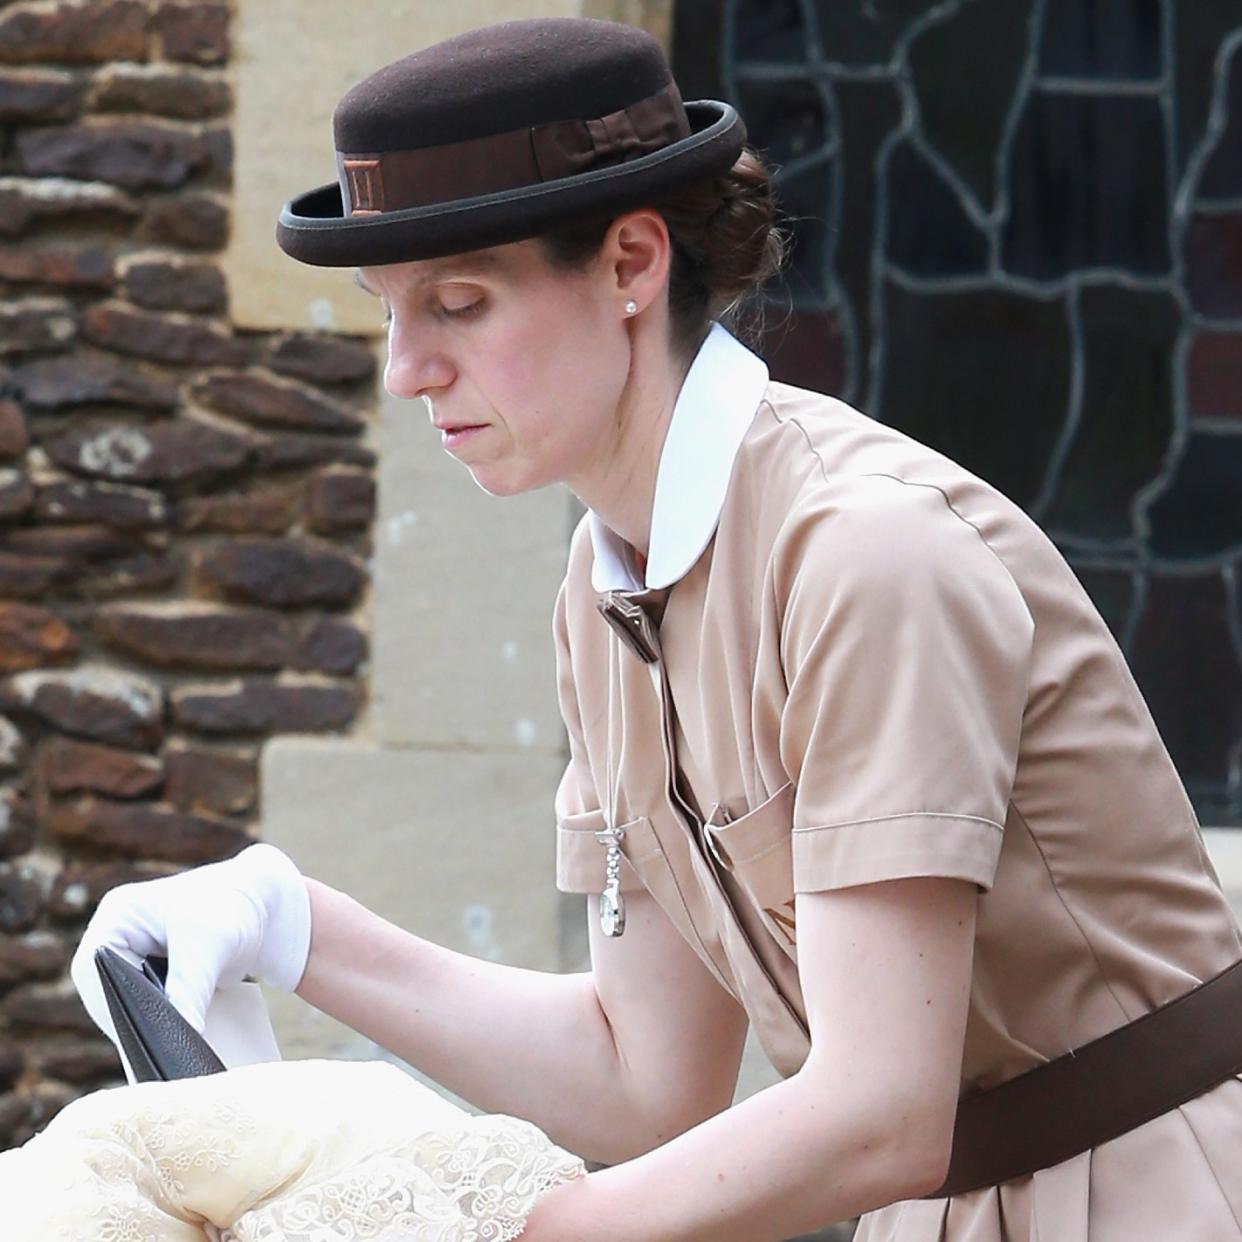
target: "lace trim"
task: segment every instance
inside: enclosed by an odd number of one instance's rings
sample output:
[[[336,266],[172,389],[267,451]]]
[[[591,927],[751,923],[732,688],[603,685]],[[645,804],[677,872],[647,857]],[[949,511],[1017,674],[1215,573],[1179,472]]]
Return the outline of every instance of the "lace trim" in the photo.
[[[514,1242],[539,1195],[556,1185],[585,1175],[585,1166],[528,1122],[505,1116],[469,1117],[394,1068],[363,1063],[303,1062],[238,1070],[204,1079],[102,1091],[71,1104],[36,1138],[18,1151],[0,1153],[0,1199],[6,1204],[6,1242],[204,1242],[205,1237],[225,1242]]]

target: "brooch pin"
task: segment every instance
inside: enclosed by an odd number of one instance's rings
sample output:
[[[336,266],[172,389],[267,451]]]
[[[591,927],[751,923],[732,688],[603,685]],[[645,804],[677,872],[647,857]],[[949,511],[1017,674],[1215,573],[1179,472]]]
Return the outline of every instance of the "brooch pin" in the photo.
[[[595,833],[596,839],[607,847],[605,884],[599,900],[599,906],[601,927],[607,937],[620,937],[625,928],[625,904],[620,888],[620,871],[621,859],[620,842],[624,834],[624,827],[602,829]]]

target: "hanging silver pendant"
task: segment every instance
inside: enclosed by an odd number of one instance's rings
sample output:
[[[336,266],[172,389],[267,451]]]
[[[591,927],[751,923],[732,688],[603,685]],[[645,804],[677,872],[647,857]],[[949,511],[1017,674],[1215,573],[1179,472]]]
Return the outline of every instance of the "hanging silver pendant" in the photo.
[[[624,828],[608,828],[595,833],[596,839],[607,847],[605,885],[599,899],[600,922],[604,935],[617,938],[623,934],[625,927],[625,902],[620,890],[620,870],[621,860],[620,841],[624,834]]]

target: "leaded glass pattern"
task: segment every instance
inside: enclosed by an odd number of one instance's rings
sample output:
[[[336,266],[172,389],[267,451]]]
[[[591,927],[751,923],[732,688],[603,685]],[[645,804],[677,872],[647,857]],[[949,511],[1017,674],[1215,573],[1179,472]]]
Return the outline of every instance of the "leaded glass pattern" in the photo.
[[[776,376],[838,395],[952,456],[1022,504],[1057,543],[1117,636],[1204,824],[1242,826],[1242,0],[684,0],[675,7],[674,70],[687,97],[723,96],[741,109],[754,143],[774,161],[795,245],[765,348]]]

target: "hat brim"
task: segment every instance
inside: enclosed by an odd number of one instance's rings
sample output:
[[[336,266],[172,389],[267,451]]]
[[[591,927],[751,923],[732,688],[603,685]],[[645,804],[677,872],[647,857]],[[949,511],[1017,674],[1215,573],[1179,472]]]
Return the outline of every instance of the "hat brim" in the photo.
[[[684,104],[692,132],[686,138],[633,160],[568,177],[496,193],[372,215],[345,217],[339,183],[330,183],[291,199],[281,210],[275,233],[279,247],[293,258],[309,265],[336,267],[377,265],[444,256],[525,239],[579,217],[632,210],[705,177],[727,171],[736,160],[745,143],[745,128],[735,109],[722,101],[702,100]]]

